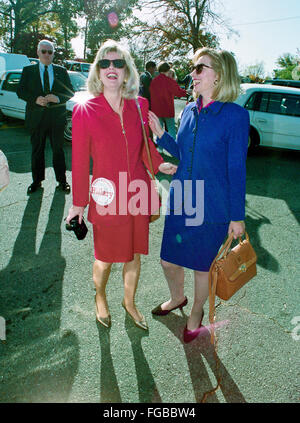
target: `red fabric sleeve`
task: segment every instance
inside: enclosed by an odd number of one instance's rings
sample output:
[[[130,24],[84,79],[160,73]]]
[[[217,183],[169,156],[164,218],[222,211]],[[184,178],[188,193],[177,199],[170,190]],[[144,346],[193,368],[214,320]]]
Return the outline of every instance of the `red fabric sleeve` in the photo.
[[[72,119],[72,181],[73,205],[81,207],[85,207],[89,202],[89,185],[90,177],[89,179],[90,157],[90,142],[87,124],[86,123],[86,111],[84,105],[76,104],[73,110]]]
[[[187,96],[187,91],[181,88],[180,87],[176,81],[171,79],[173,91],[174,96],[179,97],[183,97]]]

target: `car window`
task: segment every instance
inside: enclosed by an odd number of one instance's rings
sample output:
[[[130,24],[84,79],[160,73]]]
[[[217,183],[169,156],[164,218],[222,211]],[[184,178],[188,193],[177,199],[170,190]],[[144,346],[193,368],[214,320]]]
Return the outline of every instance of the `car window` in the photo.
[[[256,99],[259,93],[255,93],[251,95],[244,107],[249,110],[254,110],[254,106],[256,102]]]
[[[19,73],[12,73],[8,74],[6,79],[3,84],[2,89],[6,91],[15,92],[17,91],[17,88],[21,78],[21,74]]]
[[[300,96],[290,94],[278,93],[270,93],[264,92],[261,97],[258,111],[276,114],[281,114],[293,116],[300,116]]]
[[[85,72],[89,72],[90,68],[91,65],[89,64],[82,64],[82,71]]]
[[[281,108],[282,106],[282,112],[287,115],[294,116],[300,116],[300,94],[299,96],[295,95],[285,95],[287,96],[283,96],[282,101]]]
[[[87,78],[82,75],[83,74],[76,73],[73,73],[69,74],[72,85],[75,91],[84,91],[88,88],[86,86],[87,82]]]

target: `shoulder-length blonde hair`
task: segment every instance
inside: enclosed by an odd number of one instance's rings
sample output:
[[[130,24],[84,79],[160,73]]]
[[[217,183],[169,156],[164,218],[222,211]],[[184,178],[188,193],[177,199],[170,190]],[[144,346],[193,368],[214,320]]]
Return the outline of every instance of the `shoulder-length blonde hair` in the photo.
[[[94,61],[91,67],[88,78],[87,84],[89,92],[95,96],[97,96],[103,92],[103,84],[100,79],[100,68],[98,62],[106,56],[110,52],[115,52],[119,54],[121,58],[125,60],[126,64],[125,69],[125,77],[122,96],[127,99],[136,98],[138,94],[139,88],[139,76],[135,65],[133,59],[128,50],[127,50],[117,42],[113,40],[106,40],[101,46],[97,53]]]
[[[240,78],[238,72],[237,64],[235,59],[232,54],[224,50],[218,51],[211,48],[205,48],[197,49],[192,60],[195,65],[201,56],[209,56],[211,60],[211,65],[216,73],[218,77],[218,79],[212,98],[217,101],[224,102],[231,102],[235,101],[239,94],[240,90]]]

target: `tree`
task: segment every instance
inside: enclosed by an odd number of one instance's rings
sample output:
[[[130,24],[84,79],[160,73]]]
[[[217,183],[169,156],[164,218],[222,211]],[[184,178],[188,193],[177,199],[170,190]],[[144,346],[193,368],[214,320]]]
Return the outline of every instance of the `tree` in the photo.
[[[249,78],[251,82],[254,82],[259,83],[263,81],[266,75],[266,74],[264,66],[264,62],[258,62],[255,64],[246,66],[243,72],[243,74]]]
[[[300,62],[300,53],[298,48],[297,53],[297,55],[293,55],[289,53],[284,54],[278,58],[276,63],[279,65],[280,69],[276,69],[274,70],[275,76],[275,78],[282,79],[294,79],[293,76],[293,71],[297,66]]]
[[[119,40],[126,34],[125,21],[131,14],[133,8],[137,2],[137,0],[111,0],[109,3],[105,0],[84,0],[84,12],[86,16],[85,41],[85,56],[89,60],[93,60],[97,51],[99,48],[102,42],[110,38],[112,39]],[[86,52],[87,48],[90,52]]]
[[[67,55],[71,48],[70,39],[77,35],[78,29],[75,18],[82,7],[82,0],[0,0],[0,18],[5,25],[1,32],[4,44],[11,52],[20,53],[24,53],[28,51],[32,51],[34,43],[43,38],[45,33],[50,38],[54,40],[59,37],[59,43],[63,42],[63,47]]]
[[[206,46],[215,48],[219,46],[218,37],[210,30],[212,23],[222,24],[227,30],[232,31],[220,16],[212,10],[216,0],[142,0],[143,8],[148,7],[151,12],[151,22],[146,22],[136,18],[132,24],[133,33],[136,37],[140,37],[142,32],[147,38],[152,39],[159,57],[164,58],[181,58],[186,56],[188,52],[195,52],[198,48]]]

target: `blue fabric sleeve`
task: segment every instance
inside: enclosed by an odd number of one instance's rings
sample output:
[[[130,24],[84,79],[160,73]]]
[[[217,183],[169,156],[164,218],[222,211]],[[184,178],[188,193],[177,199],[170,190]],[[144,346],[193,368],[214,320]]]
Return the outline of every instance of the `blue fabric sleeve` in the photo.
[[[173,156],[178,159],[180,159],[180,155],[179,148],[177,143],[171,135],[170,135],[166,130],[161,138],[159,138],[157,137],[156,141],[158,145],[166,150]]]
[[[245,207],[246,185],[246,162],[248,145],[249,127],[250,129],[249,116],[249,112],[243,109],[233,125],[231,126],[230,131],[228,145],[228,174],[229,184],[230,206],[230,220],[235,221],[245,220]]]

